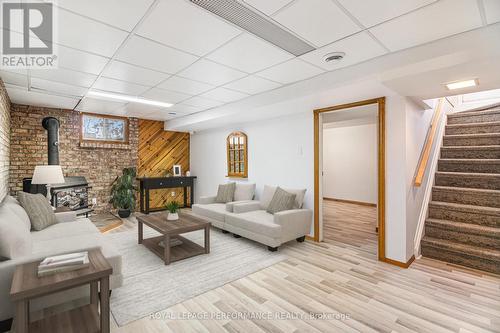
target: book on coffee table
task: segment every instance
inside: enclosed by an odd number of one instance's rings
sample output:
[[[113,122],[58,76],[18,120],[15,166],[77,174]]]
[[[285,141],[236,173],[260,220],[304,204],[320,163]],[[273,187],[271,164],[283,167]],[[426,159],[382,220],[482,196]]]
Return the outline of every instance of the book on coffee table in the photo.
[[[40,277],[53,274],[76,270],[84,268],[89,267],[88,252],[80,252],[78,253],[73,253],[55,256],[46,258],[39,264],[38,269],[38,276]]]

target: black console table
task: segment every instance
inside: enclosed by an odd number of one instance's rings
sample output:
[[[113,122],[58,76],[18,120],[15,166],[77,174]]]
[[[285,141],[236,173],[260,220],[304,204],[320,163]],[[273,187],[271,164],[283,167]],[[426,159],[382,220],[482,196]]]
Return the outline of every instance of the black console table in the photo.
[[[140,185],[140,210],[142,213],[149,214],[150,210],[149,204],[150,198],[150,190],[158,189],[181,188],[182,186],[184,193],[184,207],[192,207],[191,206],[194,200],[194,180],[197,178],[194,176],[182,176],[178,177],[148,177],[138,178]],[[187,194],[187,190],[188,186],[190,189],[190,202],[189,206],[188,205]]]

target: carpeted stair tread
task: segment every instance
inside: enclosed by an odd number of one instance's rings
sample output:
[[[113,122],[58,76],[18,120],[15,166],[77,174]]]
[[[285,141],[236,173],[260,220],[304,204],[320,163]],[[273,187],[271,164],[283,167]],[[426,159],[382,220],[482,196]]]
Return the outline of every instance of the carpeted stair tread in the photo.
[[[462,117],[479,116],[483,115],[500,114],[500,108],[494,108],[492,109],[479,110],[471,111],[466,111],[453,113],[448,115],[448,118],[458,118]]]
[[[441,249],[464,254],[469,256],[473,256],[490,260],[497,262],[500,266],[500,250],[493,249],[480,247],[475,246],[451,241],[424,236],[422,240],[422,246],[429,246],[436,247]]]
[[[428,226],[437,227],[442,229],[460,231],[464,233],[476,235],[487,236],[487,237],[496,238],[500,239],[500,228],[489,226],[465,223],[446,220],[429,218],[426,221],[426,227]]]
[[[437,207],[441,207],[446,208],[457,211],[465,212],[478,213],[486,215],[496,216],[500,217],[500,208],[483,206],[471,205],[464,204],[452,203],[437,201],[430,201],[429,205]]]
[[[438,171],[464,172],[481,173],[500,173],[500,159],[444,159],[442,158],[438,160]]]
[[[490,122],[471,123],[459,124],[450,124],[446,125],[445,130],[445,135],[466,134],[496,133],[500,133],[500,121],[492,121]]]
[[[443,146],[447,147],[450,146],[483,146],[500,145],[500,133],[483,133],[473,134],[467,133],[469,134],[461,134],[445,135],[443,138]]]
[[[490,145],[474,146],[443,146],[441,149],[441,158],[446,159],[454,159],[458,158],[469,159],[500,159],[500,145]]]
[[[435,181],[436,185],[441,186],[452,186],[472,188],[476,188],[493,189],[500,190],[500,174],[484,173],[458,172],[437,171],[435,175]]]
[[[432,200],[436,201],[462,204],[475,205],[485,207],[495,207],[500,208],[500,190],[486,189],[479,189],[462,187],[440,186],[433,186],[432,193]]]

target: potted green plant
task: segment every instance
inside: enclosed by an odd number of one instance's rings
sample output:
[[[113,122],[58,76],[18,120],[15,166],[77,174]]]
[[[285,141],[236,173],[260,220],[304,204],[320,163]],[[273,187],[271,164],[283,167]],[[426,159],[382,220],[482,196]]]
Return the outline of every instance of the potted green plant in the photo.
[[[111,191],[111,197],[110,202],[116,210],[118,208],[118,215],[122,218],[129,217],[131,213],[134,209],[136,200],[135,193],[137,189],[134,184],[136,176],[136,169],[132,167],[127,168],[123,168],[122,175],[117,177],[112,184]]]
[[[167,220],[176,220],[179,218],[178,213],[180,206],[180,204],[176,201],[172,201],[168,203],[167,202],[166,208],[168,211]]]

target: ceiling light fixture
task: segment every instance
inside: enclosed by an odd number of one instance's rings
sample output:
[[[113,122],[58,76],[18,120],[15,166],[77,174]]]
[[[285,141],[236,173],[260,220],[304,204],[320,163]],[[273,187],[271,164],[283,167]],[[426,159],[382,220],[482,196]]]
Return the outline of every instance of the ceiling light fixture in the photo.
[[[315,47],[301,39],[282,27],[275,21],[259,12],[244,4],[243,1],[233,0],[188,0],[196,5],[218,16],[250,33],[255,35],[296,56],[299,56],[315,50]]]
[[[104,92],[91,90],[87,94],[87,96],[98,97],[106,99],[111,99],[130,102],[143,104],[161,107],[168,108],[174,105],[170,103],[152,100],[134,96],[126,95],[111,93]]]
[[[174,112],[168,112],[169,115],[175,115],[178,113]]]
[[[469,79],[471,80],[466,80],[453,82],[447,83],[445,85],[448,90],[454,90],[459,89],[476,86],[478,85],[478,80],[476,79]]]
[[[329,62],[338,62],[342,60],[344,58],[345,54],[344,52],[332,52],[334,53],[329,53],[324,56],[324,61],[328,63]]]

